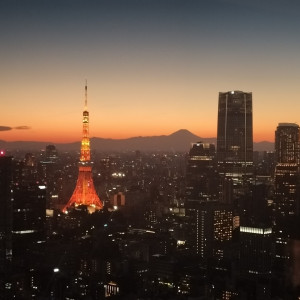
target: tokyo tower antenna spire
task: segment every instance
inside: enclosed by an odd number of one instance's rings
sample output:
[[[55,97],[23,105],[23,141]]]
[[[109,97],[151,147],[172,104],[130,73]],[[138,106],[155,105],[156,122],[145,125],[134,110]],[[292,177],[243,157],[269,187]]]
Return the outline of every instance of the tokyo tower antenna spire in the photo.
[[[87,108],[87,81],[86,79],[85,90],[85,111]]]
[[[70,199],[66,205],[63,209],[63,212],[67,212],[68,209],[73,206],[77,207],[78,206],[83,205],[88,207],[89,212],[94,212],[95,210],[99,210],[103,208],[103,205],[96,192],[95,189],[92,176],[92,163],[90,160],[90,150],[89,127],[89,113],[87,109],[87,82],[86,80],[85,91],[85,105],[83,113],[83,133],[82,137],[81,146],[79,166],[79,172],[77,181],[76,186],[72,195]]]

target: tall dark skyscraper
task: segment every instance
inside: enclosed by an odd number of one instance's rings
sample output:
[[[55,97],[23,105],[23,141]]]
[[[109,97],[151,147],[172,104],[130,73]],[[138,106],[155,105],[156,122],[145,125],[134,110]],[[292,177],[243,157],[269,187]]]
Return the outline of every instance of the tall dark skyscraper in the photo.
[[[218,115],[217,136],[217,157],[219,170],[220,174],[233,177],[251,176],[253,172],[253,131],[252,108],[252,93],[247,93],[240,91],[229,91],[231,92],[219,93]]]
[[[218,199],[218,177],[216,171],[215,146],[212,144],[200,142],[196,143],[193,143],[189,153],[187,164],[186,175],[186,196],[189,201],[202,201],[206,202],[210,200],[214,200]]]
[[[35,184],[28,185],[15,185],[14,188],[13,215],[13,229],[12,233],[13,241],[13,256],[18,255],[24,256],[30,247],[35,243],[45,241],[46,238],[45,233],[46,211],[46,186]]]
[[[291,275],[291,270],[295,268],[296,263],[295,254],[298,250],[294,251],[299,242],[298,222],[300,212],[299,208],[300,204],[300,178],[299,167],[300,149],[299,145],[300,129],[298,124],[290,123],[279,123],[275,133],[275,153],[276,163],[274,177],[274,191],[275,213],[275,246],[274,273],[278,278],[278,283],[283,276],[289,285],[295,280]]]
[[[9,279],[12,255],[12,203],[13,199],[12,188],[12,157],[8,157],[4,155],[4,152],[1,152],[0,157],[0,219],[0,294],[5,298],[7,294],[7,288],[10,289],[10,283]]]
[[[240,299],[271,299],[271,283],[272,273],[273,235],[271,227],[260,225],[262,226],[250,227],[240,226],[240,235],[239,272],[239,278],[240,284],[246,292],[247,296]]]
[[[292,123],[279,123],[279,124],[275,133],[275,144],[276,164],[274,180],[275,186],[275,198],[277,218],[299,214],[299,179],[300,143],[299,144],[300,132],[299,125]]]
[[[189,153],[186,171],[186,200],[185,204],[186,214],[188,218],[188,244],[194,254],[198,254],[206,258],[208,257],[208,253],[212,253],[212,246],[214,239],[212,233],[214,229],[214,220],[213,222],[214,207],[211,202],[215,202],[218,198],[218,177],[215,168],[215,146],[212,144],[199,142],[197,143],[193,143]],[[207,236],[212,237],[208,243]]]
[[[224,258],[224,249],[231,243],[233,231],[233,216],[232,209],[228,205],[219,203],[215,201],[206,202],[199,203],[192,208],[186,208],[190,211],[188,213],[191,231],[189,236],[191,239],[187,241],[191,248],[191,252],[205,259],[214,258],[219,260]]]
[[[277,128],[275,132],[275,146],[276,162],[277,164],[282,163],[290,163],[299,164],[300,160],[300,144],[299,140],[300,136],[300,132],[299,125],[294,123],[279,123]]]

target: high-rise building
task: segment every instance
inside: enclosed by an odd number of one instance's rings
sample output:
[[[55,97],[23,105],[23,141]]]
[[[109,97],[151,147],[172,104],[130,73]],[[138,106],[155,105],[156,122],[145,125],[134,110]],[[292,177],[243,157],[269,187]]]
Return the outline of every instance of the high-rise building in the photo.
[[[299,164],[300,160],[300,129],[298,124],[292,123],[279,123],[275,132],[275,148],[276,162],[277,164],[284,163],[288,163]]]
[[[16,184],[14,187],[13,216],[13,236],[13,254],[24,256],[26,252],[35,243],[45,242],[46,236],[46,230],[45,226],[46,220],[46,186],[37,184],[23,185]]]
[[[276,214],[277,218],[288,216],[297,215],[299,214],[299,181],[300,145],[300,130],[299,125],[292,123],[279,123],[279,124],[275,133],[275,147],[276,163],[274,179],[275,189],[275,196]]]
[[[218,177],[216,172],[215,149],[214,144],[205,143],[201,142],[197,142],[192,144],[188,157],[186,172],[186,198],[190,201],[205,201],[214,200],[218,198]]]
[[[233,233],[233,220],[234,218],[232,209],[229,205],[211,201],[212,202],[193,202],[189,203],[186,209],[189,223],[189,232],[187,237],[187,241],[192,253],[196,254],[205,259],[213,258],[218,259],[223,259],[226,255],[224,252],[225,248],[229,249],[229,246],[232,241]]]
[[[276,218],[287,217],[300,214],[299,213],[299,168],[298,164],[280,164],[282,163],[276,165],[275,171],[274,182],[275,190],[274,188],[275,194]]]
[[[1,151],[0,154],[0,215],[0,294],[5,298],[9,291],[7,291],[11,288],[11,284],[9,276],[11,264],[12,254],[12,203],[13,199],[12,190],[12,157],[5,156],[4,151]]]
[[[244,299],[271,299],[271,288],[273,249],[273,233],[271,227],[263,226],[258,226],[252,227],[240,226],[240,256],[239,265],[240,273],[239,275],[240,287],[248,297]]]
[[[213,242],[213,229],[214,225],[212,208],[214,207],[214,203],[218,198],[218,177],[216,172],[215,151],[215,145],[207,143],[198,142],[192,144],[188,157],[186,170],[185,209],[187,220],[187,242],[191,252],[205,258],[212,256]]]
[[[37,182],[39,180],[37,170],[37,162],[35,156],[31,153],[26,153],[24,159],[22,160],[14,160],[14,167],[13,165],[14,171],[14,181],[18,182],[20,184],[29,184]]]
[[[45,184],[47,188],[47,208],[51,209],[57,205],[59,201],[59,196],[62,190],[63,185],[62,182],[62,173],[59,167],[59,157],[55,145],[47,145],[43,156],[38,165],[39,179]]]
[[[232,204],[235,210],[235,214],[239,215],[241,223],[245,222],[249,217],[248,209],[251,198],[251,187],[253,180],[253,132],[252,99],[252,93],[247,93],[240,91],[229,91],[231,92],[219,93],[217,134],[217,158],[218,170],[221,181],[221,191],[220,198],[223,203]]]
[[[300,153],[300,145],[299,141],[300,135],[300,129],[298,124],[290,123],[279,123],[275,133],[275,158],[276,162],[274,176],[274,192],[275,214],[275,246],[274,269],[274,275],[277,280],[277,285],[284,289],[292,282],[290,273],[293,255],[293,243],[292,236],[298,236],[297,230],[298,226],[295,226],[300,212],[300,175],[299,171]]]
[[[66,205],[63,209],[63,212],[65,212],[72,206],[78,206],[82,205],[87,206],[89,212],[102,209],[103,205],[96,192],[92,176],[92,164],[90,154],[89,124],[89,113],[87,109],[87,83],[85,89],[85,108],[83,112],[83,137],[81,143],[81,152],[79,166],[79,172],[77,181],[75,189],[70,199]]]
[[[246,276],[251,276],[262,275],[267,276],[271,273],[272,261],[272,228],[263,226],[259,227],[251,227],[241,226],[240,229],[240,273]]]
[[[58,155],[56,147],[53,145],[47,145],[46,148],[45,158],[47,158],[44,160],[48,161],[55,162],[58,160]]]
[[[218,115],[217,136],[217,156],[219,172],[227,176],[237,177],[250,176],[253,174],[253,136],[252,113],[252,93],[247,93],[240,91],[229,91],[231,92],[219,93]]]

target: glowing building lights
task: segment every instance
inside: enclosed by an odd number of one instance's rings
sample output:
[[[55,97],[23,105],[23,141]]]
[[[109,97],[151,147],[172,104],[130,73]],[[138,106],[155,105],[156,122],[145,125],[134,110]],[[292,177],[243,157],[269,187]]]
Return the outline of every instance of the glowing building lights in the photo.
[[[11,231],[15,234],[27,234],[36,232],[36,230],[24,230],[20,231]]]
[[[261,228],[247,227],[241,226],[240,228],[240,232],[256,234],[264,235],[273,233],[272,232],[272,228]]]
[[[89,113],[87,110],[87,84],[85,87],[85,109],[83,113],[83,136],[81,144],[81,149],[79,167],[79,172],[77,181],[75,189],[70,199],[62,211],[66,213],[68,208],[72,206],[76,207],[82,205],[88,206],[88,211],[91,212],[102,209],[103,205],[96,192],[94,186],[92,175],[92,164],[90,160],[90,151],[89,128]]]

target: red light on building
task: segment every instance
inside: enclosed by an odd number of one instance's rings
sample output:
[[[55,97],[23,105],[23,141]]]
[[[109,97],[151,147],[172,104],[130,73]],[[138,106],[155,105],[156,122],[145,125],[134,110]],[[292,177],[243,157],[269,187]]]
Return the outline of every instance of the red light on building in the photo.
[[[4,150],[0,150],[0,156],[5,156],[5,151]]]

